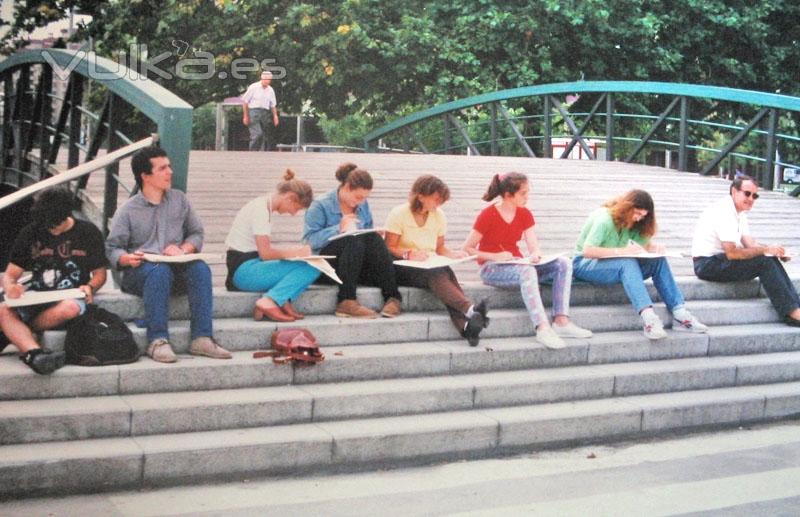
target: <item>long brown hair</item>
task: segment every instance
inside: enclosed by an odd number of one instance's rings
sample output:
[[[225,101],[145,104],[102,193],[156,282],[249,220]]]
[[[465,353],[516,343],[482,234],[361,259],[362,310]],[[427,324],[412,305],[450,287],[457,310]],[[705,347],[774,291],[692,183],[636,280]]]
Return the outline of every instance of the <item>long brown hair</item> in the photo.
[[[336,171],[335,176],[342,186],[347,185],[351,190],[360,189],[372,190],[373,186],[373,180],[370,174],[366,170],[359,168],[355,163],[346,163],[339,166]]]
[[[626,228],[635,230],[643,237],[650,238],[656,233],[657,227],[654,209],[654,204],[651,195],[643,190],[633,189],[624,194],[605,203],[604,206],[608,208],[615,226],[619,230]],[[647,210],[647,215],[638,222],[633,221],[634,209],[642,209]]]
[[[509,172],[494,175],[485,193],[482,198],[485,201],[490,201],[498,196],[502,197],[506,193],[513,195],[517,193],[524,184],[528,182],[528,177],[524,174],[516,172]]]
[[[450,192],[448,186],[442,180],[435,176],[431,175],[424,175],[417,178],[412,187],[409,196],[409,202],[412,213],[419,213],[422,208],[422,204],[418,198],[420,196],[428,196],[439,193],[442,203],[446,202],[450,196]]]
[[[295,173],[291,169],[287,169],[284,174],[283,181],[278,183],[276,189],[279,194],[283,194],[289,192],[295,194],[298,202],[302,207],[307,209],[313,201],[313,192],[309,183],[303,180],[295,179]]]

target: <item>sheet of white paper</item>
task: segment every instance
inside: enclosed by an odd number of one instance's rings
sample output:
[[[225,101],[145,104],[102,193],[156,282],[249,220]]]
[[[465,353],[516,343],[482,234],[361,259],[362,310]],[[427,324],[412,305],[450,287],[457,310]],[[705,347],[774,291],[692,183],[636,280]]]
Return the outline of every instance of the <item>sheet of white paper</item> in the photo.
[[[303,260],[313,267],[317,269],[330,278],[339,284],[343,284],[341,280],[336,273],[335,269],[323,258],[311,258],[307,257],[299,260]]]
[[[78,299],[85,298],[85,293],[81,290],[77,288],[67,289],[49,291],[25,291],[22,296],[16,299],[6,298],[5,303],[10,307],[15,307],[28,306],[54,302],[69,299]]]
[[[170,256],[145,253],[143,256],[144,260],[150,262],[175,263],[183,263],[196,260],[201,260],[207,262],[221,262],[221,255],[210,253],[196,253]]]
[[[430,269],[449,266],[456,264],[473,260],[477,258],[475,255],[469,256],[464,258],[456,259],[438,255],[432,255],[426,261],[404,260],[399,260],[394,262],[395,265],[411,267],[422,269]]]
[[[337,234],[333,236],[327,240],[332,241],[339,239],[350,236],[355,236],[368,233],[375,232],[379,232],[384,230],[380,228],[371,228],[367,229],[361,229]]]
[[[685,258],[685,255],[680,253],[667,252],[663,253],[644,252],[637,254],[624,254],[611,256],[607,257],[603,257],[604,259],[627,258],[659,258],[663,257],[670,258]]]
[[[556,254],[552,255],[541,256],[539,263],[532,263],[528,257],[519,258],[506,261],[498,261],[494,263],[498,264],[506,264],[529,265],[531,264],[536,265],[543,265],[554,261],[560,257],[565,256],[564,254]]]
[[[284,260],[297,261],[305,261],[317,259],[332,259],[337,257],[334,255],[311,255],[304,257],[291,257]]]

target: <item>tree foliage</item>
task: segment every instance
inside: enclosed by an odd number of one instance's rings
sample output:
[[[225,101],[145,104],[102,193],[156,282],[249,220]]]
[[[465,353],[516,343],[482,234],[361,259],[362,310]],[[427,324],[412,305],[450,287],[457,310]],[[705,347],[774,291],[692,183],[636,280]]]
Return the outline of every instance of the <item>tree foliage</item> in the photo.
[[[237,58],[272,59],[286,70],[286,76],[274,82],[282,109],[289,112],[311,111],[325,117],[328,126],[341,119],[351,128],[356,123],[374,127],[393,118],[441,102],[495,90],[543,83],[583,80],[641,80],[698,83],[799,95],[800,59],[798,19],[800,3],[790,0],[675,0],[671,2],[650,2],[643,0],[481,0],[447,1],[323,0],[311,3],[283,0],[191,0],[63,1],[19,2],[15,26],[28,28],[53,18],[73,4],[95,17],[89,29],[100,53],[114,58],[134,43],[147,45],[148,56],[171,53],[160,65],[164,69],[200,51],[213,54],[217,72],[226,71]],[[204,81],[154,78],[195,106],[239,94],[258,76],[255,72],[243,79],[216,76]]]

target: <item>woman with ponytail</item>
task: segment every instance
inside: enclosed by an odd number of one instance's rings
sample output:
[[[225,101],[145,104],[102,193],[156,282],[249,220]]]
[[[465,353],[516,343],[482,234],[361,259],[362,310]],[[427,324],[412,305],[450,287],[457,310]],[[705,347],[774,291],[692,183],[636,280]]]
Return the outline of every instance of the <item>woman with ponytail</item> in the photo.
[[[477,218],[463,248],[472,254],[477,252],[481,279],[488,285],[499,287],[519,287],[530,318],[536,329],[536,341],[549,348],[556,349],[567,346],[561,337],[589,338],[593,333],[572,323],[568,315],[571,289],[572,271],[570,260],[564,256],[540,265],[541,256],[538,239],[534,230],[535,221],[532,213],[526,206],[530,190],[527,176],[521,173],[510,172],[495,175],[483,197],[484,201],[500,200],[483,209]],[[552,282],[553,314],[553,325],[549,322],[538,287],[541,281]],[[529,263],[511,264],[502,262],[524,257],[517,244],[523,238],[527,247]]]
[[[331,239],[336,236],[354,231],[373,228],[373,219],[367,199],[373,188],[373,180],[369,173],[352,163],[340,165],[335,174],[340,186],[314,202],[306,213],[303,239],[309,243],[314,253],[337,256],[331,262],[342,282],[339,288],[335,313],[338,317],[377,318],[379,313],[357,302],[356,291],[358,283],[376,286],[381,289],[384,301],[380,314],[385,317],[395,317],[401,313],[401,296],[397,286],[392,259],[383,239],[377,232],[368,232]]]
[[[652,258],[638,258],[630,256],[646,252],[663,253],[664,247],[651,241],[657,228],[652,197],[644,190],[631,190],[623,195],[611,200],[590,214],[578,238],[573,265],[576,278],[600,285],[622,284],[629,299],[642,320],[644,335],[651,340],[663,339],[667,336],[659,316],[654,312],[650,296],[644,284],[645,279],[652,277],[655,287],[674,319],[672,326],[673,330],[701,333],[707,332],[707,327],[696,319],[684,306],[684,298],[675,281],[668,263],[664,257]]]
[[[257,197],[240,209],[226,238],[228,275],[225,286],[230,290],[263,292],[262,297],[255,302],[254,319],[259,320],[266,318],[273,321],[286,322],[302,319],[304,315],[296,310],[291,303],[320,275],[320,271],[303,261],[290,261],[285,259],[311,255],[311,248],[307,245],[277,248],[271,245],[271,213],[296,215],[299,211],[309,207],[313,199],[312,189],[308,183],[295,178],[294,172],[288,169],[273,193]]]

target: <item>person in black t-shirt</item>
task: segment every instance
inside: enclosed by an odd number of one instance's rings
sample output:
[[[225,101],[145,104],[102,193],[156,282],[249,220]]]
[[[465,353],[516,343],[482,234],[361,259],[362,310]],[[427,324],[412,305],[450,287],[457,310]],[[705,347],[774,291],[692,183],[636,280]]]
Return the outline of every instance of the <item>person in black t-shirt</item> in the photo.
[[[44,304],[11,308],[4,303],[0,304],[0,328],[10,342],[16,345],[21,354],[20,359],[38,374],[49,374],[64,365],[64,352],[55,352],[40,346],[33,333],[58,327],[85,312],[87,303],[91,303],[95,292],[105,283],[108,263],[104,251],[104,242],[101,232],[90,223],[72,218],[73,198],[71,192],[61,189],[51,189],[40,193],[31,211],[33,222],[21,230],[12,247],[9,262],[2,281],[6,298],[19,298],[26,288],[18,282],[24,271],[32,272],[29,289],[33,291],[47,291],[76,288],[84,291],[85,299],[70,299]]]

